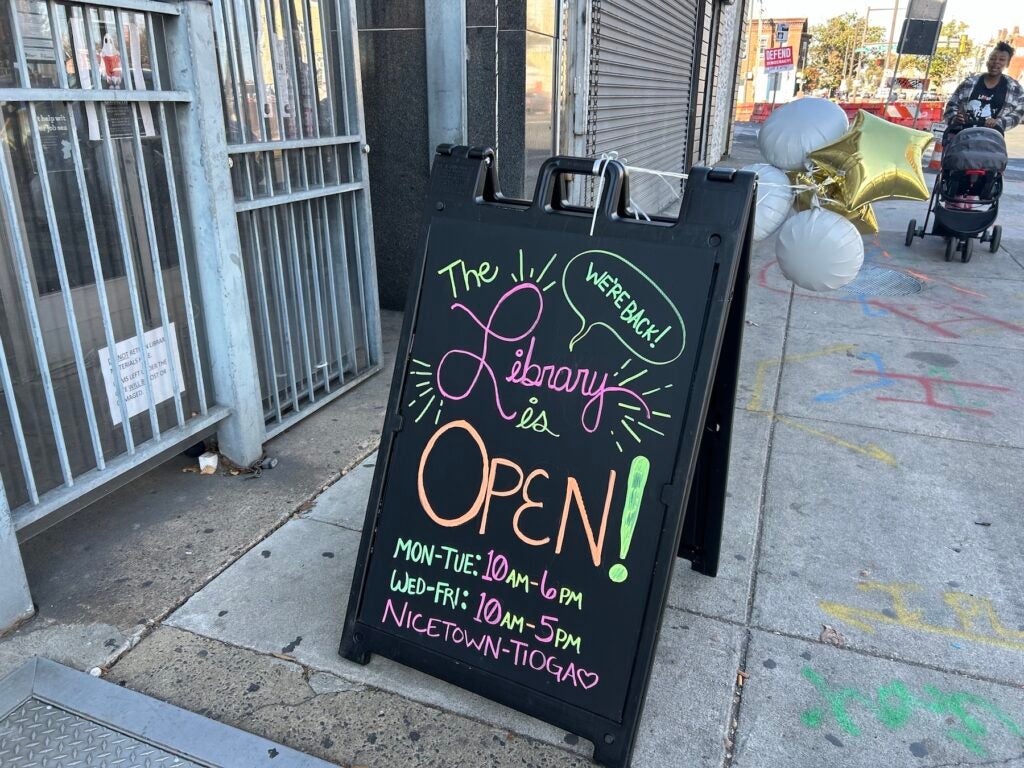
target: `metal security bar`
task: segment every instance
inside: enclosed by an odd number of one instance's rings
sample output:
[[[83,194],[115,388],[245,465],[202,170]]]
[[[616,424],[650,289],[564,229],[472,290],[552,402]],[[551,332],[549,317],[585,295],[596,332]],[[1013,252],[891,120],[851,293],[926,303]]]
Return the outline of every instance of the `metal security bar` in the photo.
[[[218,47],[236,211],[242,245],[268,437],[278,433],[380,369],[381,349],[362,109],[359,97],[357,36],[354,10],[349,0],[225,0],[215,6]]]
[[[0,145],[0,241],[5,255],[0,262],[0,433],[14,439],[0,441],[0,472],[19,537],[54,523],[112,482],[213,431],[229,411],[210,402],[207,393],[208,362],[199,302],[193,292],[195,263],[188,207],[184,199],[176,110],[193,101],[190,92],[170,89],[165,47],[165,18],[179,16],[177,5],[146,0],[67,2],[59,0],[11,0],[0,13],[0,94],[5,140]]]

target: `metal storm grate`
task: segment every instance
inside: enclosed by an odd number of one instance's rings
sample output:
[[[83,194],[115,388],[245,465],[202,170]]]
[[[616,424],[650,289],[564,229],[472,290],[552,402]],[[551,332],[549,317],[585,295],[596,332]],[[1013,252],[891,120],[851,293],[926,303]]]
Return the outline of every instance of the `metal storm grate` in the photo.
[[[36,699],[30,699],[0,722],[0,764],[8,768],[25,768],[43,766],[47,768],[61,768],[81,765],[96,768],[128,766],[151,766],[157,768],[199,768],[198,764],[58,707]]]
[[[42,658],[35,658],[0,680],[0,766],[7,768],[219,768],[242,766],[246,768],[327,768],[328,763],[267,740],[73,670]]]
[[[850,283],[837,291],[841,295],[852,298],[905,296],[920,293],[924,288],[924,282],[903,272],[888,268],[865,264],[856,278]]]

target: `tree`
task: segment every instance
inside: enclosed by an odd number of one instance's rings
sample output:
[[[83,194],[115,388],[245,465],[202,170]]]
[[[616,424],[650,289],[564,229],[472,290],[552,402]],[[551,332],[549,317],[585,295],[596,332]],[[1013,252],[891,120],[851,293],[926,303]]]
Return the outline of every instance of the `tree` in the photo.
[[[830,90],[845,85],[845,90],[850,90],[851,82],[860,69],[868,66],[870,45],[880,43],[887,33],[884,27],[870,27],[867,17],[851,12],[829,18],[824,23],[811,28],[811,45],[807,55],[807,66],[804,70],[804,78],[808,88],[826,88]]]
[[[866,16],[850,12],[828,19],[822,24],[811,27],[810,32],[812,36],[807,63],[803,73],[808,88],[824,88],[835,89],[850,81],[861,67],[868,65],[868,57],[864,47],[879,43],[884,37],[886,30],[880,26],[871,26]]]
[[[929,79],[934,83],[940,84],[958,78],[962,63],[966,60],[973,58],[973,44],[969,44],[963,52],[960,47],[960,38],[967,32],[968,24],[957,20],[951,20],[943,24],[936,52],[928,69],[928,56],[902,56],[900,68],[903,75],[910,73],[923,77],[927,70]]]

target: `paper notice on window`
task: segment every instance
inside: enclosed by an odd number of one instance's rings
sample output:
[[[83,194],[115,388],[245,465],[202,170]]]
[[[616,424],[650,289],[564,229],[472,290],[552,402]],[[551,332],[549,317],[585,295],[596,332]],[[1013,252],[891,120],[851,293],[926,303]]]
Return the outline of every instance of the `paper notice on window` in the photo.
[[[150,403],[145,378],[148,373],[154,404],[158,404],[174,397],[174,380],[172,376],[172,364],[179,394],[185,392],[182,370],[173,323],[169,323],[170,340],[165,339],[163,327],[159,327],[143,334],[141,346],[137,336],[118,342],[115,346],[116,361],[112,361],[109,347],[101,348],[98,353],[113,424],[119,425],[123,422],[118,397],[118,389],[115,376],[120,379],[125,401],[126,410],[129,417],[148,411]]]

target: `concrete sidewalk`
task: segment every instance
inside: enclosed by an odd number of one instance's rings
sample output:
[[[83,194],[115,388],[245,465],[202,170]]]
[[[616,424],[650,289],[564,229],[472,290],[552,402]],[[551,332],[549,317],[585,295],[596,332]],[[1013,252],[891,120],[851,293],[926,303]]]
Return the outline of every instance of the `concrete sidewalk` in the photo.
[[[1003,249],[995,255],[978,247],[970,264],[944,263],[942,241],[932,238],[902,246],[907,219],[923,217],[925,203],[884,203],[877,206],[883,232],[866,240],[867,262],[858,283],[832,295],[793,290],[773,262],[774,240],[760,244],[754,257],[730,474],[730,491],[719,577],[709,580],[678,564],[635,756],[635,766],[878,766],[1024,765],[1024,490],[1019,478],[1024,454],[1021,378],[1024,371],[1024,184],[1011,181],[1004,196]],[[345,766],[583,766],[591,746],[562,731],[380,658],[361,668],[338,657],[337,649],[374,459],[372,454],[314,500],[279,510],[288,519],[182,604],[147,622],[142,639],[106,673],[108,679]],[[750,131],[738,125],[733,160],[740,165],[758,160]],[[81,615],[102,613],[103,608],[79,605]]]

